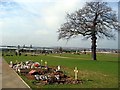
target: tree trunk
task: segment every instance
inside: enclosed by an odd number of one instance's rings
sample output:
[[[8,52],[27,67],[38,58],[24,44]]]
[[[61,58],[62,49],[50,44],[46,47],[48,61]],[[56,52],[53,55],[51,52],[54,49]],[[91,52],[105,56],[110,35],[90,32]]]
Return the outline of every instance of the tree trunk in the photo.
[[[97,60],[96,57],[96,42],[97,38],[95,34],[93,34],[91,39],[92,41],[91,52],[92,50],[92,58],[93,60]]]

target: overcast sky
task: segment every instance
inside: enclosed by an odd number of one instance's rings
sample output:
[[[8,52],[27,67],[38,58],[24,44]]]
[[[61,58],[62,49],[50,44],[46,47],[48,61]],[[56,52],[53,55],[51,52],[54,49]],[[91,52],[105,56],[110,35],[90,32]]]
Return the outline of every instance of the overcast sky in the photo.
[[[86,0],[0,0],[0,36],[2,36],[2,40],[0,44],[5,45],[28,45],[32,44],[34,46],[53,46],[72,47],[85,47],[90,48],[91,46],[91,41],[89,40],[81,40],[84,38],[80,36],[69,41],[63,40],[58,41],[58,35],[57,30],[59,29],[60,25],[64,23],[65,21],[66,13],[70,13],[75,11],[83,7],[85,3],[85,2],[82,1],[88,1]],[[117,40],[115,40],[97,39],[97,48],[118,48],[118,38],[115,39]],[[112,1],[108,3],[116,12],[118,9],[118,7],[117,2],[120,0],[114,0],[115,2]],[[118,35],[116,31],[116,38],[117,36]],[[109,0],[103,0],[106,1],[111,1]]]

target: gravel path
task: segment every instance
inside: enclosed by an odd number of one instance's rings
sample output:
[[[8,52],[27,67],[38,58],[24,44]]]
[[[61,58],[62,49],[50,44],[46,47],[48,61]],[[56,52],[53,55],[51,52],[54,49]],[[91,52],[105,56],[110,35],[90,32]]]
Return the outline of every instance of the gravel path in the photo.
[[[0,58],[0,90],[2,89],[2,58]]]
[[[0,80],[2,80],[2,86],[3,89],[1,90],[6,90],[6,88],[10,88],[11,89],[12,87],[12,90],[20,89],[18,90],[22,89],[20,90],[31,90],[29,86],[19,77],[21,76],[18,76],[16,72],[11,68],[9,67],[8,63],[4,60],[2,60],[2,69],[0,71],[2,70],[2,79],[1,78]],[[2,59],[1,57],[0,59]]]

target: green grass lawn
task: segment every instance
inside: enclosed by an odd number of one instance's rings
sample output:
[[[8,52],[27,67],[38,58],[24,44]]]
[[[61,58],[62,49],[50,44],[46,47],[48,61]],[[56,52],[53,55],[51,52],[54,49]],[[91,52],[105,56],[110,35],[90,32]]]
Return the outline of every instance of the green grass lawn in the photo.
[[[69,76],[74,77],[74,67],[78,67],[79,71],[78,76],[78,78],[83,80],[86,81],[82,84],[70,85],[46,85],[37,87],[31,83],[34,81],[29,80],[22,76],[22,77],[28,84],[31,88],[117,88],[118,86],[118,55],[116,54],[97,54],[97,61],[95,61],[91,60],[91,55],[89,54],[85,55],[81,54],[83,55],[66,54],[62,54],[62,56],[61,56],[58,54],[50,54],[46,56],[45,55],[33,56],[4,56],[4,58],[8,63],[12,60],[14,63],[16,60],[20,61],[24,61],[31,60],[40,62],[41,60],[41,59],[48,62],[48,66],[56,66],[60,65],[62,70]]]

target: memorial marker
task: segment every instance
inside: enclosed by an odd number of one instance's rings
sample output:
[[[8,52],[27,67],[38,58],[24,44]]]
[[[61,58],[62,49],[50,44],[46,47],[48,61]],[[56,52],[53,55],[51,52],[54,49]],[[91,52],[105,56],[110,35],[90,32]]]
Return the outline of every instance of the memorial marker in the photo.
[[[75,80],[77,80],[77,77],[78,71],[76,66],[74,71],[75,73]]]
[[[47,66],[47,61],[45,61],[45,66]]]
[[[43,60],[41,60],[41,65],[42,67]]]

